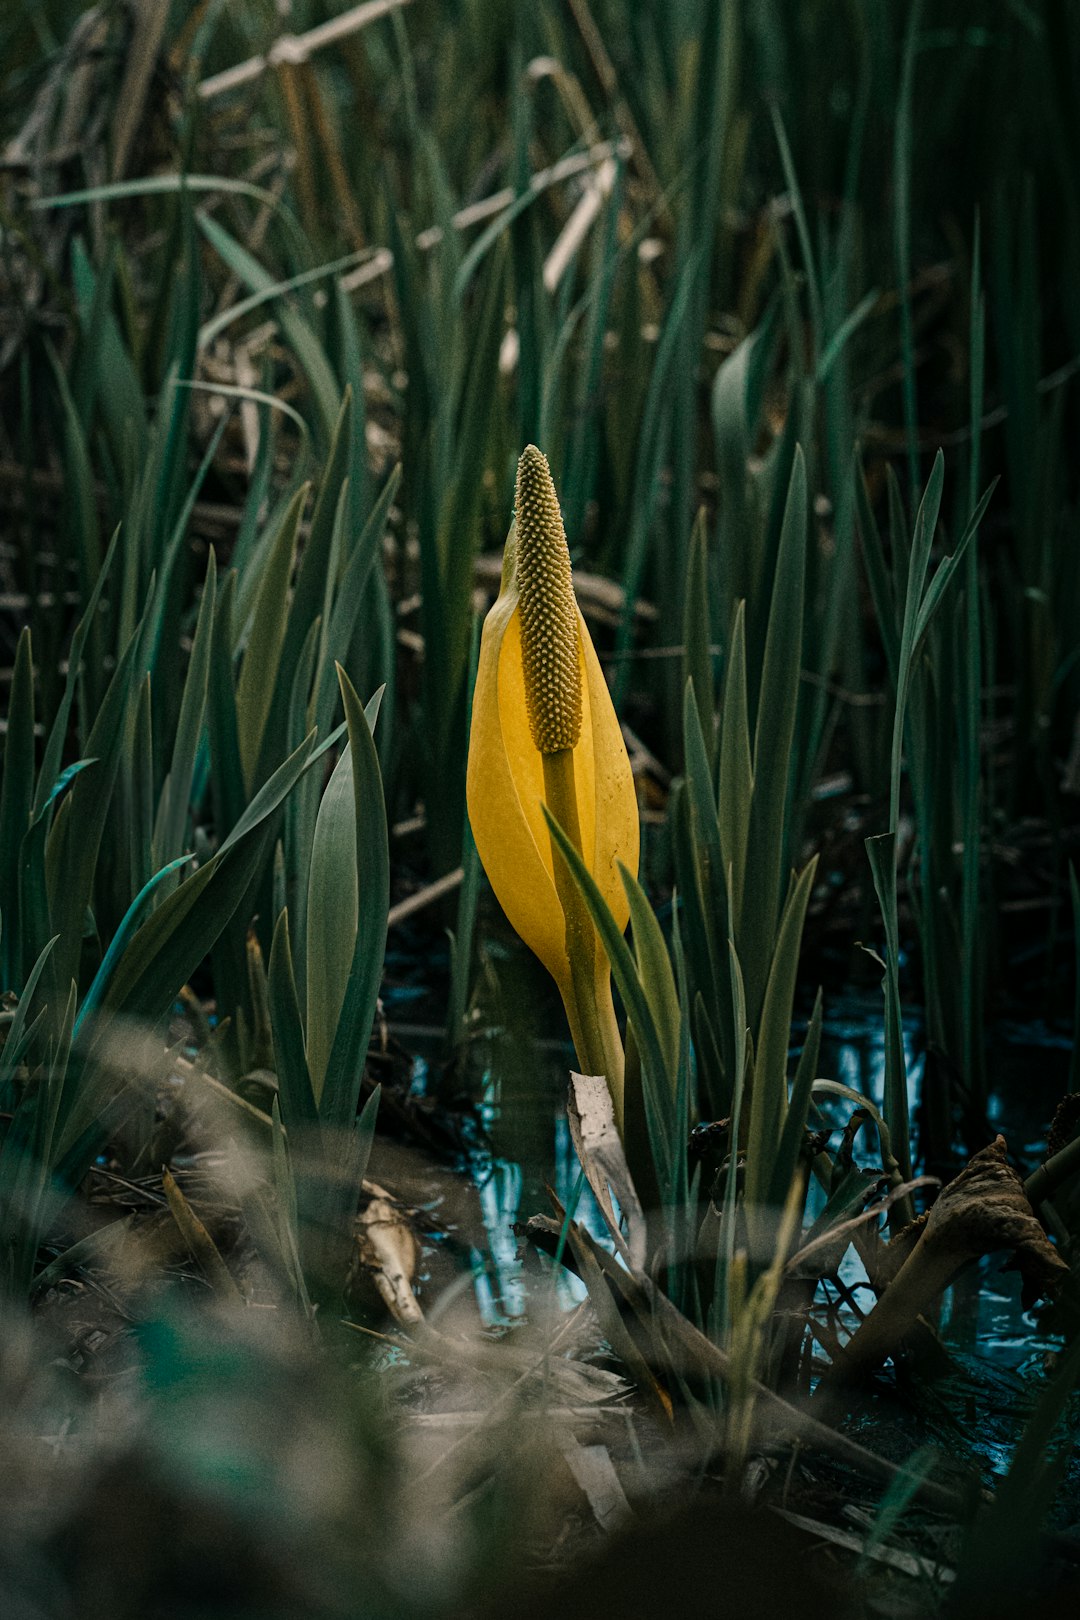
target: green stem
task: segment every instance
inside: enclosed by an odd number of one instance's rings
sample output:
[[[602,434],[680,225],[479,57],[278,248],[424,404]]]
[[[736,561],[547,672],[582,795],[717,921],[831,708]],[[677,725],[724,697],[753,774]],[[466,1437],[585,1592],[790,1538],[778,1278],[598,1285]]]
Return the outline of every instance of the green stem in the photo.
[[[623,1134],[624,1055],[611,996],[610,970],[583,897],[556,844],[552,841],[555,886],[565,918],[565,936],[571,976],[570,988],[563,995],[577,1056],[584,1072],[605,1076],[612,1099],[617,1129]],[[572,748],[542,755],[546,805],[584,860]]]

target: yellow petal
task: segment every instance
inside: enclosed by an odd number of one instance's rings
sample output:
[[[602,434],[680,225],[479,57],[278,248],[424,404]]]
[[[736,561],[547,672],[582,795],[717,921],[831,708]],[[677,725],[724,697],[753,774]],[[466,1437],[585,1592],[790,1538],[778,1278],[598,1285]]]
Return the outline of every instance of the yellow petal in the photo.
[[[501,593],[484,623],[474,699],[467,782],[469,816],[480,859],[511,925],[565,991],[571,980],[565,946],[565,919],[555,886],[550,838],[542,815],[543,765],[529,725],[522,664],[520,611],[510,549]],[[583,856],[621,929],[627,924],[628,906],[617,868],[620,861],[636,874],[638,859],[638,815],[631,769],[610,695],[585,623],[578,612],[583,704],[581,731],[573,752]]]
[[[611,696],[585,622],[579,613],[579,629],[583,651],[585,684],[585,706],[590,732],[590,761],[587,771],[575,750],[579,808],[587,863],[621,931],[629,920],[629,903],[617,868],[620,862],[636,877],[639,857],[639,817],[632,770]]]
[[[523,808],[515,772],[524,777],[531,762],[522,745],[522,736],[535,760],[536,776],[542,786],[542,763],[529,734],[520,661],[520,628],[510,640],[511,653],[503,660],[509,628],[518,612],[517,594],[512,585],[503,590],[484,622],[474,696],[467,772],[467,799],[470,822],[480,858],[496,895],[514,929],[550,971],[562,988],[570,979],[565,947],[563,914],[554,885],[550,856],[546,862],[542,852],[549,840],[539,844]],[[504,739],[504,710],[510,710],[505,731],[511,740],[512,754]],[[536,790],[526,786],[526,799]]]

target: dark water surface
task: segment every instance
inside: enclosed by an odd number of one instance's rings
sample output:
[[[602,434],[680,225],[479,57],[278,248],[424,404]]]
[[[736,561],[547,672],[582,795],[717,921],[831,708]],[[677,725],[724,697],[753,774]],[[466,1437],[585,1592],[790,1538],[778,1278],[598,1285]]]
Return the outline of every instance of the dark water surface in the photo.
[[[565,1114],[565,1089],[574,1051],[562,1037],[561,1008],[536,994],[536,981],[526,978],[507,997],[507,1017],[521,1023],[479,1042],[479,1149],[466,1155],[472,1179],[467,1210],[450,1187],[461,1171],[445,1171],[428,1190],[427,1207],[447,1227],[461,1286],[468,1274],[480,1317],[491,1327],[513,1324],[528,1314],[530,1291],[553,1286],[524,1265],[512,1223],[552,1209],[547,1186],[565,1206],[576,1196],[576,1215],[603,1242],[607,1234],[588,1187],[582,1187]],[[1053,1113],[1066,1088],[1070,1047],[1066,1036],[1037,1022],[996,1024],[988,1044],[988,1134],[1001,1131],[1020,1170],[1025,1174],[1040,1163]],[[941,1329],[954,1352],[974,1355],[1005,1375],[1032,1375],[1043,1370],[1044,1356],[1059,1344],[1020,1303],[1020,1279],[994,1256],[966,1274],[945,1301]],[[884,1025],[881,990],[873,987],[827,997],[818,1074],[849,1086],[880,1108],[884,1099]],[[431,960],[391,995],[390,1018],[403,1020],[402,1037],[409,1049],[428,1052],[416,1060],[413,1089],[422,1094],[434,1085],[440,1048],[410,1022],[431,1005]],[[925,1069],[925,1036],[920,1012],[908,1008],[903,1025],[915,1162],[918,1169],[918,1122]],[[855,1105],[844,1098],[822,1098],[822,1115],[842,1129]],[[582,1286],[561,1267],[554,1284],[563,1307],[584,1297]],[[856,1157],[870,1166],[879,1147],[872,1127],[857,1139]],[[863,1274],[854,1251],[848,1249],[843,1280],[855,1286]],[[445,1282],[445,1265],[435,1255],[431,1283]],[[811,1185],[811,1214],[818,1189]]]
[[[526,1316],[537,1277],[526,1273],[513,1225],[534,1213],[550,1213],[549,1186],[564,1206],[577,1196],[577,1215],[601,1241],[607,1241],[602,1219],[587,1187],[582,1187],[566,1120],[565,1093],[573,1048],[557,1038],[537,1039],[521,1032],[495,1040],[481,1082],[479,1116],[485,1148],[468,1157],[476,1199],[467,1230],[458,1229],[457,1266],[471,1271],[477,1309],[488,1326],[510,1325]],[[1042,1025],[1011,1022],[998,1025],[989,1046],[990,1093],[988,1125],[1006,1136],[1011,1155],[1025,1173],[1039,1163],[1054,1110],[1067,1085],[1068,1039]],[[947,1295],[942,1317],[944,1337],[955,1351],[974,1355],[1004,1373],[1030,1375],[1042,1370],[1046,1353],[1060,1342],[1040,1330],[1036,1315],[1021,1308],[1019,1274],[1002,1270],[1001,1257],[991,1257]],[[882,1107],[884,1083],[883,1007],[879,989],[833,995],[827,1004],[818,1073],[841,1082]],[[909,1010],[903,1025],[917,1170],[919,1113],[925,1066],[922,1016]],[[841,1129],[855,1106],[845,1099],[822,1099],[821,1113]],[[554,1285],[564,1307],[583,1297],[584,1289],[561,1268]],[[856,1157],[868,1165],[875,1162],[876,1135],[867,1127],[856,1142]],[[864,1277],[854,1251],[849,1249],[842,1276],[853,1287]],[[430,1085],[427,1062],[416,1060],[414,1088],[421,1093]],[[411,1013],[408,991],[395,1011]],[[821,1191],[812,1184],[810,1211]],[[432,1208],[438,1210],[441,1195],[433,1190]]]

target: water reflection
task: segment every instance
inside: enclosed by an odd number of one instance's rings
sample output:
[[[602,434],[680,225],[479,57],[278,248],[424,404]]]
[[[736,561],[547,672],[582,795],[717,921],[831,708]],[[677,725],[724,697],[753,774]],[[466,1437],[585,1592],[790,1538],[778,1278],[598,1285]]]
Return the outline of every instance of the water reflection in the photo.
[[[473,1263],[477,1302],[485,1321],[491,1325],[518,1320],[529,1311],[529,1292],[537,1283],[523,1268],[513,1224],[533,1213],[550,1213],[549,1185],[565,1208],[580,1178],[565,1114],[565,1082],[574,1057],[569,1044],[520,1029],[494,1041],[481,1109],[493,1153],[475,1168],[489,1254]],[[1003,1132],[1021,1161],[1033,1166],[1042,1154],[1047,1123],[1064,1088],[1068,1046],[1035,1026],[1004,1025],[995,1034],[990,1124]],[[971,1350],[1002,1368],[1031,1372],[1054,1341],[1039,1334],[1036,1317],[1021,1310],[1019,1277],[1000,1271],[1000,1260],[991,1258],[947,1295],[942,1315],[947,1339],[957,1348]],[[822,1076],[842,1082],[881,1108],[884,1094],[884,1036],[880,990],[834,998],[824,1024],[819,1068]],[[923,1023],[917,1013],[908,1012],[902,1025],[915,1159],[918,1166],[917,1124],[925,1064]],[[601,1216],[587,1187],[580,1195],[576,1215],[600,1242],[608,1242]],[[839,1130],[848,1122],[854,1104],[841,1098],[821,1098],[821,1114]],[[584,1288],[561,1267],[554,1284],[565,1308],[583,1298]],[[855,1140],[855,1161],[869,1166],[877,1162],[877,1137],[870,1127]],[[850,1248],[841,1271],[844,1282],[853,1289],[865,1280],[855,1252]],[[808,1205],[811,1219],[824,1203],[822,1191],[813,1183]]]
[[[533,1040],[531,1052],[519,1032],[496,1040],[490,1068],[484,1080],[482,1116],[493,1154],[475,1167],[489,1245],[489,1265],[474,1265],[478,1305],[486,1322],[495,1323],[521,1317],[528,1308],[528,1289],[512,1225],[533,1213],[551,1213],[548,1185],[565,1208],[577,1187],[579,1168],[569,1134],[565,1108],[566,1079],[574,1060],[572,1046],[555,1040]],[[885,1068],[880,994],[842,998],[823,1027],[820,1069],[822,1076],[841,1081],[881,1107]],[[912,1114],[916,1112],[923,1069],[920,1021],[912,1016],[905,1021],[904,1036]],[[608,1245],[606,1227],[588,1187],[580,1191],[576,1216],[598,1240]],[[560,1267],[557,1286],[561,1303],[568,1306],[584,1297],[583,1286]],[[822,1099],[821,1114],[842,1129],[854,1106],[844,1099]],[[855,1145],[858,1162],[873,1163],[877,1140],[870,1133]],[[825,1200],[815,1184],[811,1191],[811,1216]]]

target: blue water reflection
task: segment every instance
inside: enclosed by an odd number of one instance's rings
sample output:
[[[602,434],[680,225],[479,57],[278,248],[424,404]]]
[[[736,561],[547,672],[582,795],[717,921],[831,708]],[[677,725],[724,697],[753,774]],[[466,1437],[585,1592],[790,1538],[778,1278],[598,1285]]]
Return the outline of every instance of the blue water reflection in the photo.
[[[523,1269],[513,1225],[533,1213],[551,1213],[546,1187],[550,1185],[564,1208],[575,1192],[579,1171],[565,1116],[565,1085],[573,1059],[571,1048],[548,1040],[506,1080],[486,1079],[481,1113],[495,1152],[477,1168],[477,1181],[490,1254],[474,1259],[477,1301],[485,1321],[492,1324],[516,1320],[528,1312],[531,1280]],[[1038,1026],[1002,1025],[995,1035],[990,1121],[993,1130],[1003,1130],[1014,1152],[1030,1167],[1041,1157],[1048,1120],[1064,1088],[1068,1043]],[[1040,1334],[1035,1317],[1021,1308],[1018,1276],[1001,1270],[1000,1258],[990,1258],[946,1297],[942,1317],[947,1338],[959,1349],[970,1349],[1001,1367],[1026,1372],[1035,1368],[1055,1341]],[[884,1098],[884,1033],[880,990],[834,997],[824,1021],[819,1072],[822,1077],[840,1081],[881,1109]],[[924,1030],[920,1015],[909,1011],[904,1018],[903,1037],[916,1162],[918,1166],[917,1124],[925,1064]],[[604,1222],[587,1187],[580,1194],[576,1215],[601,1242],[608,1243]],[[838,1131],[848,1122],[855,1104],[844,1098],[820,1098],[820,1113]],[[867,1167],[879,1162],[876,1132],[868,1125],[855,1141],[854,1159]],[[560,1303],[567,1308],[584,1297],[583,1285],[561,1268],[555,1282]],[[846,1285],[856,1290],[865,1281],[855,1250],[849,1249],[840,1273]],[[811,1219],[824,1202],[820,1188],[813,1184],[808,1205]]]

